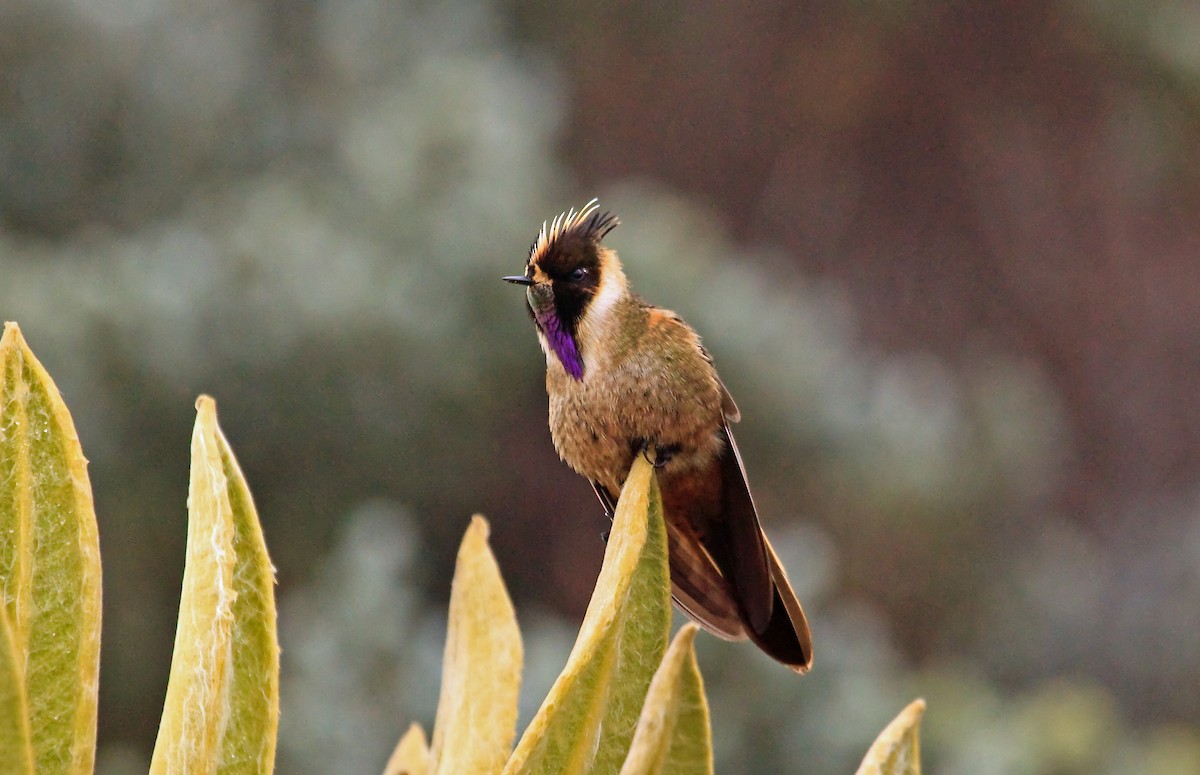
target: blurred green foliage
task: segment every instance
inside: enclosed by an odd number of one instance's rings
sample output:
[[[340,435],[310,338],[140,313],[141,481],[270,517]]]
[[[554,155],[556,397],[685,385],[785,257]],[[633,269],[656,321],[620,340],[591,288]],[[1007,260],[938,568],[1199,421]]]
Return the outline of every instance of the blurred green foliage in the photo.
[[[919,693],[937,710],[925,723],[925,759],[936,773],[1185,773],[1200,770],[1198,720],[1118,701],[1193,683],[1200,664],[1196,517],[1149,521],[1137,554],[1106,566],[1085,533],[1041,506],[1063,453],[1062,401],[1035,364],[967,343],[960,364],[924,352],[884,353],[861,343],[845,289],[808,280],[771,247],[734,245],[716,213],[651,181],[627,181],[581,192],[558,157],[567,89],[550,57],[511,36],[509,11],[498,4],[311,0],[240,3],[227,0],[9,0],[0,16],[0,313],[20,322],[60,384],[89,453],[106,563],[100,772],[144,771],[165,680],[183,550],[185,437],[196,393],[215,392],[251,482],[280,577],[283,708],[279,755],[281,772],[379,771],[401,722],[435,706],[445,592],[454,545],[470,513],[487,512],[526,639],[525,720],[565,659],[577,618],[600,561],[603,520],[586,487],[555,460],[544,425],[543,363],[518,296],[497,278],[518,271],[540,221],[595,194],[625,222],[611,237],[638,292],[683,314],[703,335],[746,418],[737,434],[766,524],[812,617],[817,654],[812,675],[794,680],[752,650],[701,636],[697,643],[713,713],[718,773],[767,773],[803,759],[808,773],[848,772],[897,706]],[[897,625],[927,634],[919,665],[893,635]]]

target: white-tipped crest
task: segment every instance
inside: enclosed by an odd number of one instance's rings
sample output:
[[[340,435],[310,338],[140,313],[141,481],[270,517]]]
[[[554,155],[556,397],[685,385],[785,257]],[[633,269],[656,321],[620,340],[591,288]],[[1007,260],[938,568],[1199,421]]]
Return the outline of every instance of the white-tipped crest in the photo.
[[[577,212],[573,208],[567,212],[561,213],[548,224],[544,221],[540,232],[530,251],[530,261],[536,261],[556,239],[568,230],[581,224],[599,208],[598,199],[594,197]]]

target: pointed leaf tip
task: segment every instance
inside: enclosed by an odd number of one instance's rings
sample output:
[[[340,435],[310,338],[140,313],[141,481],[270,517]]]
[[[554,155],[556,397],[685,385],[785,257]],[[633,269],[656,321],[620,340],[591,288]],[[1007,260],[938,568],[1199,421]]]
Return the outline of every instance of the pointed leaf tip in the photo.
[[[196,402],[197,416],[192,438],[187,552],[174,652],[162,719],[151,765],[151,773],[214,771],[218,762],[231,771],[268,772],[273,768],[278,717],[278,649],[273,573],[255,508],[243,475],[216,420],[215,401],[203,395]]]
[[[920,775],[919,728],[926,706],[924,699],[917,699],[911,703],[884,729],[868,751],[855,775]]]
[[[639,454],[627,478],[618,501],[601,571],[567,664],[524,733],[504,773],[584,773],[617,771],[626,757],[648,687],[666,649],[671,617],[666,541],[660,496],[651,464]]]
[[[4,325],[3,333],[0,337],[0,348],[11,347],[27,349],[28,346],[18,323],[14,321],[7,321]]]
[[[490,537],[490,524],[486,518],[481,514],[477,514],[472,516],[466,532],[464,535],[464,545],[468,540],[475,541],[481,540],[486,543]],[[490,547],[488,551],[490,554]]]
[[[413,723],[402,737],[393,752],[384,770],[383,775],[426,775],[430,770],[430,753],[424,731],[420,724]]]
[[[94,757],[99,658],[101,575],[97,525],[87,467],[74,424],[54,381],[26,343],[17,324],[8,322],[0,339],[0,534],[8,539],[0,543],[0,604],[5,606],[14,650],[21,662],[28,725],[36,770],[51,772],[91,772]]]
[[[694,650],[694,641],[699,627],[689,622],[681,629],[672,642],[649,688],[630,750],[621,771],[621,775],[661,775],[683,773],[698,775],[711,775],[713,771],[711,731],[707,702]]]
[[[469,772],[497,773],[510,754],[516,729],[523,649],[514,610],[495,559],[488,544],[489,526],[485,518],[477,515],[470,522],[459,549],[451,591],[441,693],[434,727],[429,772],[450,775]]]

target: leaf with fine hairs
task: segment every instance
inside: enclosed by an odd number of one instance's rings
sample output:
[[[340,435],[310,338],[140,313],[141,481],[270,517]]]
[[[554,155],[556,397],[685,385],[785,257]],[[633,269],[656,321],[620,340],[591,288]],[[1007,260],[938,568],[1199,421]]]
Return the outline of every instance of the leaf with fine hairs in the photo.
[[[197,418],[193,434],[187,548],[179,617],[165,704],[151,765],[151,773],[271,773],[274,763],[278,715],[279,650],[277,641],[274,577],[256,511],[242,473],[217,423],[215,401],[204,395],[197,402]]]
[[[25,760],[24,744],[8,736],[18,728],[28,735],[34,770],[44,773],[91,773],[94,763],[101,617],[101,573],[97,525],[87,467],[71,417],[51,377],[29,349],[16,323],[7,323],[0,343],[0,593],[7,633],[0,647],[5,652],[0,663],[0,693],[5,695],[0,746],[16,745],[13,759],[3,758],[20,768]],[[20,670],[12,672],[12,659],[17,661]],[[23,713],[24,721],[8,712]]]
[[[621,775],[713,775],[713,764],[710,722],[706,697],[694,650],[694,641],[698,628],[694,623],[687,623],[672,642],[649,688],[629,753],[621,770]]]
[[[640,454],[635,460],[618,502],[602,568],[580,631],[566,666],[522,737],[504,770],[506,774],[550,774],[617,773],[626,756],[648,687],[666,649],[671,617],[671,600],[661,499],[650,463]]]
[[[435,775],[457,775],[461,773],[498,773],[509,756],[515,735],[523,654],[521,638],[514,610],[494,557],[488,545],[488,524],[482,516],[473,517],[459,549],[451,593],[439,707],[435,720],[429,772]]]

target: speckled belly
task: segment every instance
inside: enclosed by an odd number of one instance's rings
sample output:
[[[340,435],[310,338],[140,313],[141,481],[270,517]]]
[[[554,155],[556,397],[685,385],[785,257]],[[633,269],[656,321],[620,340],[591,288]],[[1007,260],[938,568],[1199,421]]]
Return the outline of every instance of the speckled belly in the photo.
[[[549,421],[554,446],[562,459],[575,471],[591,480],[599,482],[613,493],[618,493],[639,446],[643,442],[677,446],[677,451],[661,472],[668,476],[705,465],[719,452],[721,442],[716,432],[721,422],[719,393],[701,386],[686,386],[694,389],[667,390],[653,380],[625,380],[627,388],[618,384],[621,380],[588,379],[577,381],[565,376],[555,384],[554,375],[548,375]]]

